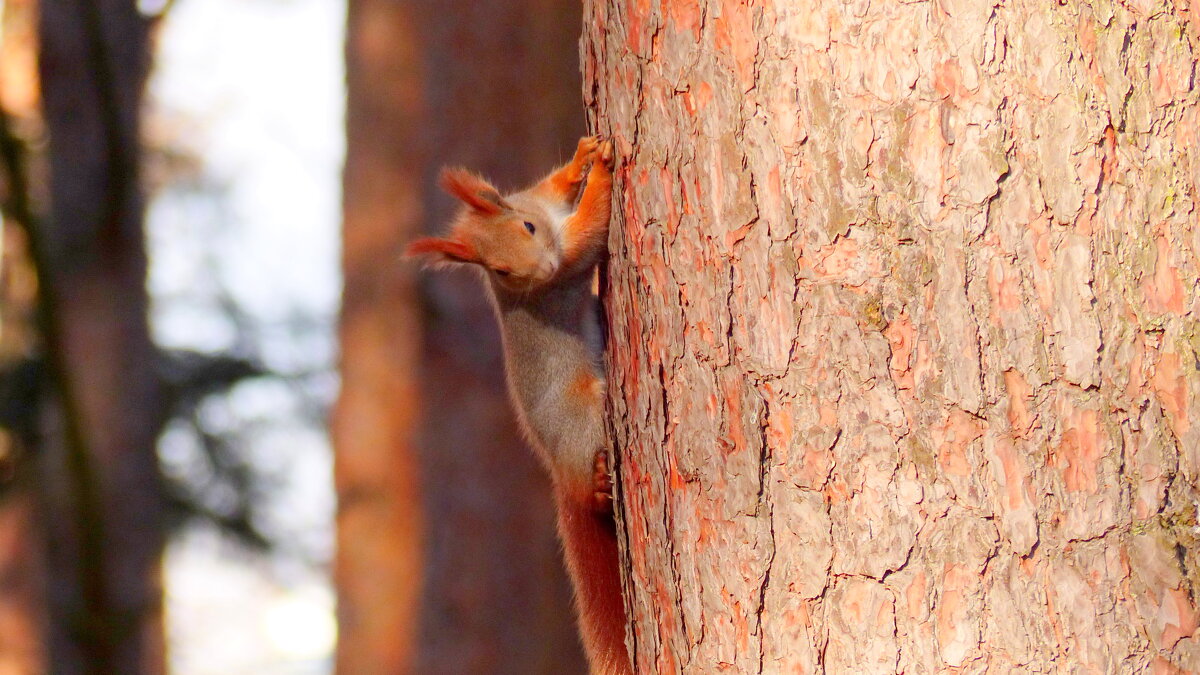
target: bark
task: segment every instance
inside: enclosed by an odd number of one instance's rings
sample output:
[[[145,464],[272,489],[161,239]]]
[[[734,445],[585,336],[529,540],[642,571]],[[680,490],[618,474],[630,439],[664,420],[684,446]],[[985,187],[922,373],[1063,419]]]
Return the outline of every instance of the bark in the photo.
[[[33,229],[32,251],[38,273],[42,336],[55,402],[39,450],[45,472],[39,481],[47,549],[49,633],[47,651],[52,672],[154,673],[164,671],[159,568],[163,540],[155,442],[162,415],[154,354],[148,327],[142,196],[139,187],[138,111],[148,63],[146,22],[132,1],[108,0],[93,3],[49,0],[40,3],[39,66],[47,131],[51,205],[47,222]]]
[[[599,130],[617,140],[620,168],[611,240],[609,376],[633,647],[639,672],[1012,672],[1200,672],[1198,501],[1200,497],[1200,210],[1200,95],[1195,87],[1200,6],[1183,2],[915,2],[713,2],[593,0],[585,4],[584,91]]]
[[[398,260],[405,244],[420,233],[438,231],[451,216],[453,205],[435,186],[436,170],[445,163],[471,166],[509,188],[534,179],[568,156],[583,128],[578,101],[577,40],[580,12],[550,0],[508,0],[496,3],[351,1],[349,15],[347,145],[344,203],[344,291],[341,323],[343,388],[333,419],[339,499],[337,573],[341,627],[336,668],[342,673],[570,673],[584,670],[553,526],[553,509],[547,482],[519,435],[505,392],[499,338],[481,285],[472,276],[422,275],[416,265]]]

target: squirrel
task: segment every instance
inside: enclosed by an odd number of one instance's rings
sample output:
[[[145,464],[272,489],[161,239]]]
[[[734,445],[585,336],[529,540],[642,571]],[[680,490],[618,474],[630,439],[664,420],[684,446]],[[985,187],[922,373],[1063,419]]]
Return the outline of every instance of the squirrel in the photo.
[[[600,363],[603,347],[598,300],[592,289],[595,267],[606,249],[610,212],[613,153],[612,143],[595,136],[580,138],[573,159],[526,190],[503,196],[485,179],[458,167],[442,170],[441,186],[463,204],[446,237],[421,238],[408,245],[407,254],[439,263],[463,263],[481,268],[501,330],[509,395],[525,435],[550,475],[557,508],[558,528],[571,581],[582,640],[593,675],[621,675],[633,672],[625,643],[626,624],[613,513],[612,486],[603,423],[603,376]]]

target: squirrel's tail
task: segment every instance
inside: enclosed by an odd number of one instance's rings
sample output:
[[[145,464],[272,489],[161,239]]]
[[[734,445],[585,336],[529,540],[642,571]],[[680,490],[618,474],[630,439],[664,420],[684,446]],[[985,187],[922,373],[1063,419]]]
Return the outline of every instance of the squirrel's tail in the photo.
[[[566,562],[575,590],[575,603],[582,640],[593,675],[630,675],[632,670],[625,642],[626,621],[619,567],[620,563],[614,523],[611,514],[596,511],[594,507],[560,492],[557,496],[558,502],[559,531],[563,542]]]

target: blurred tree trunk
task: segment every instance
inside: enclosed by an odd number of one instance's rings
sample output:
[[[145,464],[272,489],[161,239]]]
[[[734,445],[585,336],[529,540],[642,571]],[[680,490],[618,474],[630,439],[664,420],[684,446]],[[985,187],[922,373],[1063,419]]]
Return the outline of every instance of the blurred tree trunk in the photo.
[[[584,670],[553,527],[553,512],[546,481],[520,437],[505,395],[499,338],[481,286],[472,275],[425,275],[398,257],[409,239],[445,225],[454,207],[435,186],[441,164],[466,164],[511,187],[534,179],[568,157],[583,129],[578,96],[579,8],[548,0],[507,0],[496,3],[351,0],[347,48],[348,96],[344,212],[344,291],[341,330],[342,391],[333,420],[339,502],[337,572],[341,632],[336,668],[343,673],[570,673]]]
[[[1195,86],[1200,22],[1195,2],[974,2],[592,2],[585,3],[584,84],[600,130],[617,138],[620,167],[609,290],[611,398],[636,658],[640,672],[1049,672],[1200,672],[1198,501],[1200,497],[1200,93]]]
[[[104,0],[82,3],[65,0],[44,0],[40,3],[39,66],[49,143],[50,209],[46,225],[38,230],[34,253],[39,270],[39,300],[43,310],[42,335],[55,393],[54,413],[41,448],[43,513],[48,549],[49,637],[47,650],[54,673],[158,673],[164,670],[160,577],[159,569],[163,539],[155,442],[162,415],[154,354],[148,327],[142,196],[139,187],[139,116],[142,90],[148,67],[147,24],[132,0]]]

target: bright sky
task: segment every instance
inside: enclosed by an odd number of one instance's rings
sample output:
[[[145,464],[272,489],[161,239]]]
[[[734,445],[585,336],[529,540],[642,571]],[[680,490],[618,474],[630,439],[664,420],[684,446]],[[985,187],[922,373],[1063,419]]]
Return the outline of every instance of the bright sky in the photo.
[[[182,127],[183,141],[204,158],[207,174],[229,190],[230,227],[218,245],[222,259],[222,274],[240,302],[263,318],[277,318],[293,307],[318,312],[332,312],[340,292],[338,269],[339,174],[343,152],[342,115],[344,99],[342,57],[344,3],[334,0],[179,0],[171,8],[159,40],[155,76],[151,88],[151,102]],[[189,327],[163,326],[170,338],[177,329],[185,336]],[[167,224],[156,221],[152,226],[156,231]]]
[[[176,0],[160,32],[147,114],[150,137],[187,149],[203,164],[192,184],[170,184],[151,201],[148,219],[156,339],[168,346],[220,351],[236,345],[237,333],[216,307],[216,290],[223,287],[261,329],[255,336],[270,366],[286,372],[319,371],[318,392],[326,400],[332,395],[333,325],[341,285],[338,271],[343,92],[342,47],[345,6],[340,0]],[[166,566],[168,631],[172,652],[172,671],[178,675],[326,674],[335,635],[332,592],[321,567],[331,552],[333,503],[329,448],[324,433],[302,418],[295,394],[276,382],[251,383],[238,386],[229,397],[212,403],[204,413],[230,424],[270,420],[249,447],[253,463],[279,476],[283,485],[268,513],[271,529],[295,534],[288,550],[270,558],[247,556],[209,530],[196,528],[171,545]],[[161,450],[166,465],[186,463],[195,443],[183,433],[167,433]],[[294,555],[298,552],[317,559],[317,566]]]

